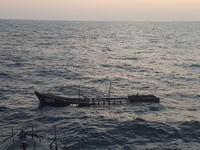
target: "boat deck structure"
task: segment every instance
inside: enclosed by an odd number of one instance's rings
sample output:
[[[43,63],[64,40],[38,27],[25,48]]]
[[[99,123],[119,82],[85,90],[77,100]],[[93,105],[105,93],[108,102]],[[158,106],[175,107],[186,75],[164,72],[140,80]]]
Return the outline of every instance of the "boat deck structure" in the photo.
[[[57,144],[57,140],[53,141],[48,140],[42,137],[35,134],[26,134],[26,132],[22,130],[22,131],[14,135],[13,135],[7,139],[3,141],[0,145],[0,150],[68,150],[68,148],[63,145],[61,145]]]

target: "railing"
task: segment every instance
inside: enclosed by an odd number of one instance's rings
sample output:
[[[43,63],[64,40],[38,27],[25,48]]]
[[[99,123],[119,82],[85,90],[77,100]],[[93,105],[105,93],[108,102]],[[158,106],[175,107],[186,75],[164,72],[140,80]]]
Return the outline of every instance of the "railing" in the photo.
[[[20,132],[16,134],[7,140],[3,142],[0,146],[0,150],[2,150],[12,144],[12,141],[14,141],[14,138],[19,135]]]

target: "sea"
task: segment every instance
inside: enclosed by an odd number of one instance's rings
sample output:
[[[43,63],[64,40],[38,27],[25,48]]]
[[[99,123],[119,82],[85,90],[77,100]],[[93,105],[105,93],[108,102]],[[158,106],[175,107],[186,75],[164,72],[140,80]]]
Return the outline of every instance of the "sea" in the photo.
[[[22,129],[30,133],[32,124],[36,133],[48,139],[54,139],[54,125],[56,125],[59,142],[72,149],[95,150],[93,149],[114,150],[200,150],[200,22],[106,22],[74,21],[50,21],[16,20],[0,20],[0,134],[0,142],[12,134],[12,127],[15,134]],[[79,107],[72,105],[64,107],[40,106],[39,101],[35,95],[34,91],[44,92],[67,97],[78,97],[79,89],[79,85],[81,94],[91,98],[108,97],[110,84],[110,97],[119,98],[134,94],[148,94],[155,95],[160,98],[160,103],[131,103],[127,102],[120,104],[103,105],[86,107]]]

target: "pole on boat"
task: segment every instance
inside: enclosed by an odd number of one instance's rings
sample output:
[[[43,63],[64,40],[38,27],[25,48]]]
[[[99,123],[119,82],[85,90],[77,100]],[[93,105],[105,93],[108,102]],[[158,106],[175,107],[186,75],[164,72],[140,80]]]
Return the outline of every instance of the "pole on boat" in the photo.
[[[78,104],[80,100],[80,86],[79,84],[79,88],[78,97]]]
[[[110,98],[111,88],[111,84],[110,82],[109,93],[108,98],[109,104],[110,106]]]
[[[80,84],[79,86],[79,90],[78,95],[78,99],[80,99]]]
[[[55,135],[55,150],[58,150],[57,143],[57,136],[56,125],[54,125]]]

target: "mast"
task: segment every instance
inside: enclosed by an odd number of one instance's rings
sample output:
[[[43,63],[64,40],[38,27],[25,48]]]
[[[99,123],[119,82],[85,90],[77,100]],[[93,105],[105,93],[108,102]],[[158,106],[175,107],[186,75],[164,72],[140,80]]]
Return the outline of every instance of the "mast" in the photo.
[[[80,102],[80,85],[79,85],[78,98],[78,105]]]
[[[79,86],[79,90],[78,95],[78,99],[80,99],[80,84]]]
[[[110,98],[111,88],[111,84],[110,82],[109,93],[108,98],[109,104],[110,106]]]

